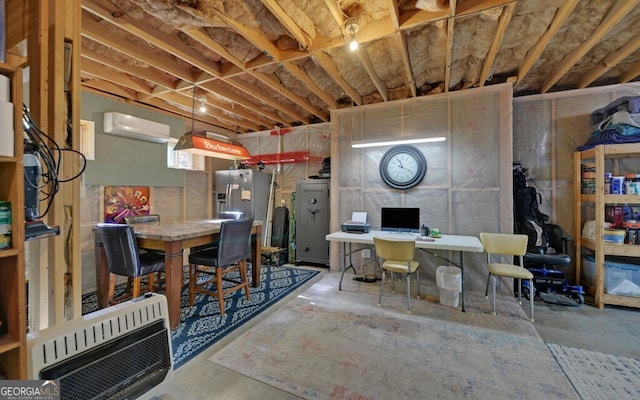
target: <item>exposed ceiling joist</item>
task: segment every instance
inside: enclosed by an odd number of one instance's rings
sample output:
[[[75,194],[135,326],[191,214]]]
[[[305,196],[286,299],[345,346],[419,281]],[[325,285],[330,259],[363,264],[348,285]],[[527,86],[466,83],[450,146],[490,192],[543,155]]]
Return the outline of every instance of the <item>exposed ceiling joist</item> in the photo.
[[[207,95],[213,114],[195,116],[198,120],[225,130],[242,133],[276,125],[282,127],[328,121],[332,110],[404,97],[414,97],[506,82],[514,82],[514,95],[569,89],[638,80],[640,70],[640,0],[563,1],[556,4],[534,0],[423,0],[419,2],[392,0],[307,0],[303,2],[275,0],[247,0],[242,2],[209,0],[188,3],[178,0],[82,0],[82,85],[88,90],[190,118],[184,110],[194,84]],[[358,18],[359,62],[353,62],[344,31],[346,17]],[[7,32],[11,55],[19,54],[17,32]],[[486,24],[487,18],[494,20],[498,16],[498,23]],[[392,65],[398,73],[388,73]]]
[[[545,93],[564,75],[590,50],[623,18],[640,2],[640,0],[626,0],[616,2],[606,16],[588,39],[580,46],[568,54],[551,74],[543,83],[541,87],[541,92]]]
[[[554,18],[550,25],[544,33],[531,49],[527,53],[526,57],[520,66],[518,72],[517,80],[515,84],[516,86],[522,83],[523,79],[526,75],[552,39],[565,22],[580,0],[565,0],[562,5],[556,13]]]
[[[498,27],[495,34],[488,53],[485,58],[479,80],[479,86],[483,86],[489,77],[490,71],[493,65],[499,48],[504,36],[507,27],[514,13],[516,5],[515,3],[510,3],[504,7],[498,23]]]

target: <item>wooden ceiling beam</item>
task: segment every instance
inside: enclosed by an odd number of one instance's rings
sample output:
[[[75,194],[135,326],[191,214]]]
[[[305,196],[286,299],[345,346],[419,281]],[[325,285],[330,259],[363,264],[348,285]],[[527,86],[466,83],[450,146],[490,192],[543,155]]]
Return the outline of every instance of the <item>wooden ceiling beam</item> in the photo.
[[[297,111],[287,106],[282,105],[281,102],[271,96],[267,96],[257,92],[255,86],[244,82],[236,78],[232,79],[226,80],[224,81],[247,94],[252,96],[266,104],[287,115],[298,121],[308,124],[310,121],[308,118],[300,116]],[[283,125],[289,126],[292,123],[288,122]]]
[[[227,123],[226,121],[212,118],[207,115],[200,115],[196,113],[195,116],[191,111],[191,107],[187,110],[176,106],[162,99],[156,98],[150,98],[146,103],[146,105],[154,107],[158,109],[168,110],[170,112],[185,119],[185,122],[193,123],[193,117],[196,122],[205,124],[228,130],[228,133],[233,133],[235,134],[239,131],[244,132],[248,132],[248,130],[242,130],[235,124]],[[190,126],[186,129],[191,130]]]
[[[310,48],[311,40],[309,36],[282,8],[275,0],[261,0],[262,4],[275,16],[282,25],[292,36],[299,44],[302,49],[306,49]]]
[[[509,5],[515,6],[518,0],[466,0],[454,7],[457,7],[453,14],[457,17],[465,16],[471,14],[481,12],[492,8],[499,7],[503,7]]]
[[[328,114],[314,106],[306,99],[296,94],[289,90],[278,81],[276,80],[274,76],[247,69],[247,73],[273,89],[273,90],[282,94],[294,103],[325,121],[329,120]],[[259,33],[248,28],[227,16],[219,10],[215,10],[216,15],[257,48],[271,56],[276,61],[280,61],[279,51],[274,44]],[[303,122],[308,123],[309,119],[305,118]]]
[[[531,49],[527,53],[523,61],[518,70],[517,80],[514,85],[517,87],[521,83],[536,61],[537,61],[544,50],[560,28],[571,14],[573,10],[580,0],[565,0],[562,5],[557,11],[552,21],[547,29],[544,33]]]
[[[624,83],[629,82],[640,75],[640,62],[636,62],[624,73],[621,79],[621,83]]]
[[[81,66],[82,72],[122,86],[130,88],[136,91],[148,94],[152,94],[152,88],[148,85],[146,85],[138,79],[134,79],[133,77],[111,69],[107,68],[102,65],[84,59],[81,62]]]
[[[282,65],[293,75],[303,83],[304,83],[307,88],[323,101],[332,109],[336,109],[338,105],[336,100],[327,92],[320,88],[303,69],[303,68],[292,62],[283,62]]]
[[[511,3],[503,7],[503,10],[498,22],[498,26],[489,50],[483,64],[483,66],[478,84],[481,88],[484,85],[489,75],[504,36],[506,29],[512,18],[516,5],[515,3]]]
[[[256,72],[251,73],[258,78],[261,82],[269,86],[273,90],[281,94],[295,103],[300,107],[305,109],[310,113],[327,122],[329,121],[329,114],[318,108],[312,105],[304,98],[294,93],[283,85],[274,75]],[[311,119],[306,118],[308,124]]]
[[[585,73],[580,80],[577,88],[584,88],[600,77],[616,65],[640,48],[640,36],[635,36],[623,46],[617,50],[608,54],[597,64]]]
[[[112,3],[106,0],[83,0],[83,9],[97,16],[119,28],[143,40],[158,49],[160,49],[216,77],[220,77],[220,68],[218,63],[206,59],[200,54],[187,46],[179,39],[175,36],[169,35],[145,25],[122,13],[119,8]]]
[[[343,12],[340,8],[338,3],[334,0],[324,0],[326,6],[333,18],[337,25],[341,29],[345,22],[345,16]]]
[[[241,24],[237,21],[228,17],[224,11],[211,7],[210,9],[215,15],[218,18],[226,24],[246,40],[262,51],[267,53],[276,60],[279,60],[279,51],[276,45],[259,33]],[[176,4],[176,7],[196,17],[207,20],[207,16],[203,15],[192,7]]]
[[[399,26],[402,30],[412,29],[433,22],[446,19],[450,16],[449,10],[445,9],[440,11],[432,12],[417,9],[415,10],[405,11],[399,14],[398,20]]]
[[[231,104],[223,102],[219,100],[210,94],[208,93],[204,95],[206,99],[206,104],[213,106],[223,111],[230,113],[234,113],[248,121],[252,122],[265,128],[273,127],[273,122],[265,120],[260,118],[254,113],[249,112],[243,107],[233,102]]]
[[[154,66],[163,71],[180,79],[193,82],[194,78],[193,74],[191,70],[179,64],[174,60],[170,58],[160,58],[156,53],[140,47],[133,48],[128,41],[103,27],[91,16],[83,12],[82,25],[83,26],[82,35],[103,45],[114,49],[132,58]]]
[[[88,87],[96,89],[99,91],[109,93],[131,101],[136,101],[136,93],[134,90],[120,86],[111,82],[105,81],[99,78],[95,78],[93,79],[82,79],[81,83],[83,87]]]
[[[84,92],[91,93],[117,101],[129,103],[134,102],[138,106],[142,108],[157,111],[161,111],[165,113],[173,115],[180,118],[191,121],[191,112],[177,107],[161,99],[153,98],[149,98],[143,102],[136,101],[127,95],[126,96],[118,95],[110,91],[115,86],[117,91],[121,88],[108,82],[100,81],[86,81],[82,83]],[[196,120],[200,123],[208,125],[211,127],[221,128],[229,131],[226,133],[237,133],[231,129],[236,126],[224,124],[212,118],[202,117],[196,114]]]
[[[632,10],[637,6],[640,0],[627,0],[625,1],[615,2],[604,19],[594,31],[591,36],[578,47],[565,56],[558,67],[545,79],[541,86],[541,93],[546,93],[559,80],[585,55],[597,44],[601,41],[604,36],[623,18]]]
[[[81,57],[107,66],[113,69],[130,75],[139,77],[160,86],[167,88],[174,88],[176,82],[164,74],[151,67],[147,68],[126,64],[107,56],[96,53],[96,52],[85,47],[82,47],[81,52]]]
[[[445,59],[444,84],[445,88],[444,87],[445,92],[449,92],[450,88],[452,59],[453,55],[453,38],[455,30],[455,18],[452,18],[455,16],[456,4],[456,0],[449,0],[449,17],[447,21],[447,32],[446,43],[447,43]]]
[[[334,81],[351,99],[356,105],[362,105],[363,101],[362,97],[341,75],[338,69],[330,56],[323,52],[314,53],[314,58],[325,71]]]
[[[253,97],[255,97],[278,110],[292,117],[296,120],[308,123],[309,119],[300,115],[294,110],[283,105],[279,102],[274,101],[268,96],[257,92],[254,87],[247,89],[247,85],[241,85],[237,79],[224,77],[224,81],[240,90],[241,90]],[[200,29],[188,29],[183,32],[191,37],[195,40],[199,41],[202,45],[215,52],[243,70],[246,70],[246,66],[231,54],[218,43],[210,37],[207,33]],[[260,80],[259,78],[254,76],[256,79]]]
[[[257,105],[247,102],[249,101],[233,91],[223,88],[214,82],[209,82],[199,86],[215,95],[219,95],[248,109],[259,115],[262,115],[271,120],[284,125],[288,125],[289,123],[279,116],[277,113],[265,110]]]
[[[258,125],[239,118],[236,118],[232,115],[228,115],[221,111],[209,108],[204,114],[200,114],[199,118],[203,118],[203,116],[209,116],[225,122],[230,126],[237,125],[244,127],[250,130],[258,131],[263,128]],[[178,92],[170,92],[157,97],[155,98],[160,98],[175,105],[181,106],[187,108],[193,115],[193,101],[192,97]],[[197,110],[194,114],[198,114]]]
[[[415,79],[411,67],[410,58],[408,52],[406,37],[400,29],[400,18],[397,0],[390,0],[390,15],[394,26],[396,30],[395,39],[401,54],[405,86],[408,88],[414,98],[417,96],[417,89],[415,83]]]
[[[388,95],[388,89],[385,84],[379,77],[376,72],[372,62],[366,49],[364,46],[360,46],[360,48],[356,50],[358,57],[362,64],[369,77],[378,91],[384,101],[386,102],[389,100]]]

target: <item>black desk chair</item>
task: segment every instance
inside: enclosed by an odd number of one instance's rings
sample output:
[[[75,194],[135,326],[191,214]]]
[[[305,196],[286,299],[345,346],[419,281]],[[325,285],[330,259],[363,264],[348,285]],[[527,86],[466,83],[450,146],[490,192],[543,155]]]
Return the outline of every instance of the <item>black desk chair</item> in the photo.
[[[216,248],[196,252],[189,255],[189,305],[193,306],[195,298],[195,293],[201,293],[213,296],[217,296],[221,314],[225,314],[224,296],[237,290],[244,288],[247,300],[250,299],[249,285],[247,275],[247,252],[254,218],[233,220],[222,222],[218,244]],[[223,281],[232,282],[233,286],[223,287]],[[228,274],[235,271],[241,276],[229,276]],[[208,288],[215,280],[215,291]]]
[[[141,290],[141,277],[147,276],[147,290],[153,292],[155,273],[165,269],[165,256],[154,252],[140,252],[134,230],[130,225],[122,224],[99,223],[97,227],[97,233],[100,237],[104,247],[110,276],[109,290],[107,304],[111,305],[126,299],[139,297]],[[115,275],[129,277],[132,281],[132,290],[126,290],[124,294],[114,300]]]

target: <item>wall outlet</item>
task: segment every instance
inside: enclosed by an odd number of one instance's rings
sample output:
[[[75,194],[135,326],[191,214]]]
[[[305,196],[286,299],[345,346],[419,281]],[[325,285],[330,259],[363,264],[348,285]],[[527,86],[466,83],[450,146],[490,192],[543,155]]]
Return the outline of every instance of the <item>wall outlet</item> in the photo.
[[[371,258],[371,254],[370,249],[364,249],[360,252],[362,253],[362,258]]]

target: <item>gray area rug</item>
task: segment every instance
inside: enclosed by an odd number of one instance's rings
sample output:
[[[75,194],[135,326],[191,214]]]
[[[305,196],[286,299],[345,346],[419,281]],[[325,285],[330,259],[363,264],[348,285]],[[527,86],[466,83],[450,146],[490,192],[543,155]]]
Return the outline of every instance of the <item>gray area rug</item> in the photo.
[[[566,375],[572,383],[582,399],[587,400],[609,400],[613,399],[620,400],[635,400],[640,399],[640,360],[633,358],[564,346],[552,343],[546,343],[549,349]]]
[[[467,293],[467,312],[440,305],[434,288],[423,286],[423,293],[428,292],[426,299],[415,300],[411,316],[405,313],[405,297],[401,285],[396,284],[396,294],[385,292],[382,308],[377,306],[377,284],[346,282],[339,292],[336,274],[329,274],[296,298],[213,355],[210,361],[306,399],[578,399],[576,392],[517,303],[509,297],[500,298],[497,317],[491,314],[489,302],[480,294]]]

